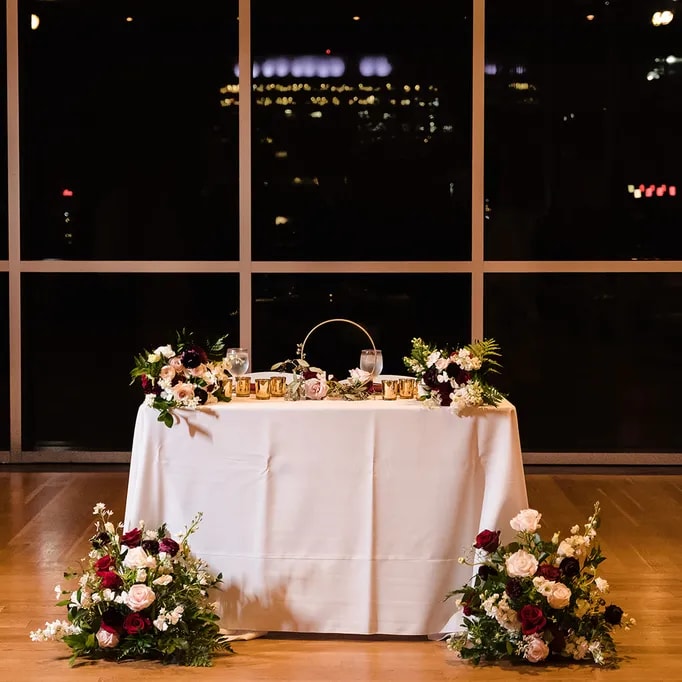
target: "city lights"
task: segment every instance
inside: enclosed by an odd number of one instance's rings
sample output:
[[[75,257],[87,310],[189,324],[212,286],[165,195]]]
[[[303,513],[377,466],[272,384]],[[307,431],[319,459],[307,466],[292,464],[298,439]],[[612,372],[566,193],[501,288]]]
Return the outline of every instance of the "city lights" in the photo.
[[[645,198],[662,197],[667,196],[672,197],[676,197],[676,186],[664,184],[658,185],[653,184],[647,185],[642,184],[638,185],[631,184],[627,186],[628,193],[632,194],[635,199]]]
[[[674,17],[673,12],[669,10],[663,11],[658,11],[653,14],[651,21],[652,25],[656,27],[667,25],[671,23]]]

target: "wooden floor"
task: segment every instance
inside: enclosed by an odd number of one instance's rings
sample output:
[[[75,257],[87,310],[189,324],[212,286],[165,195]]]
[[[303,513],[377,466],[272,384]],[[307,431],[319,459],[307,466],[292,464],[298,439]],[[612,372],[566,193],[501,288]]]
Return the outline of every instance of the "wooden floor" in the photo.
[[[442,643],[419,638],[384,638],[277,635],[235,644],[236,655],[220,656],[210,669],[179,668],[150,663],[88,663],[70,670],[67,646],[57,643],[33,643],[28,632],[43,627],[45,621],[66,616],[63,608],[54,607],[54,585],[62,581],[62,571],[86,554],[92,527],[92,505],[102,500],[122,520],[127,480],[126,468],[106,467],[94,471],[76,467],[56,471],[0,466],[0,682],[40,682],[89,680],[95,682],[191,680],[228,680],[232,682],[287,680],[300,682],[343,681],[431,682],[441,680],[509,681],[541,677],[557,682],[583,680],[606,680],[610,682],[682,680],[682,474],[679,469],[647,470],[527,469],[530,505],[543,513],[543,528],[549,533],[583,523],[597,499],[604,508],[600,540],[607,559],[601,573],[612,584],[611,598],[639,621],[631,632],[616,631],[616,639],[622,660],[616,669],[604,670],[588,665],[573,664],[544,666],[485,665],[477,667],[457,659]]]

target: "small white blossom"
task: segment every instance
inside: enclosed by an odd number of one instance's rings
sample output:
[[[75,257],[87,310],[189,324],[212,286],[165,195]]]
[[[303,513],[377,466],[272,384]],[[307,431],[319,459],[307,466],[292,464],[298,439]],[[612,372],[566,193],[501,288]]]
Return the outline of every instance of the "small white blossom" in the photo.
[[[610,587],[608,582],[604,579],[600,577],[595,577],[595,584],[598,590],[602,593],[608,593]]]
[[[93,515],[98,515],[102,514],[105,510],[106,509],[106,505],[104,503],[100,502],[94,506],[93,511]]]

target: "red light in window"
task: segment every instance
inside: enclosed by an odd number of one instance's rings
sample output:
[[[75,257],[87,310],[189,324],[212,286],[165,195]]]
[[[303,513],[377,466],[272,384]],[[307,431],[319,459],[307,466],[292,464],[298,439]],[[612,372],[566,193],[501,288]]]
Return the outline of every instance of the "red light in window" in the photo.
[[[73,195],[73,191],[69,189],[64,189],[62,193],[62,196],[65,197],[72,197]]]
[[[326,49],[325,52],[325,54],[329,55],[331,54],[331,50],[330,49]]]
[[[676,186],[670,186],[668,190],[670,196],[676,196]]]

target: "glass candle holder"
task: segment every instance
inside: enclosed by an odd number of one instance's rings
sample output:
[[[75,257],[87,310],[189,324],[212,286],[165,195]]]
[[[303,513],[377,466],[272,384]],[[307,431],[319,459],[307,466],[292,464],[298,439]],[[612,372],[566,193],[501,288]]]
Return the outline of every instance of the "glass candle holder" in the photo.
[[[382,382],[382,400],[396,400],[398,395],[398,384],[397,380],[393,379],[383,379]]]
[[[241,376],[237,378],[236,385],[236,391],[235,393],[237,397],[250,397],[250,377],[246,376]]]
[[[399,381],[399,397],[402,399],[411,399],[415,397],[416,389],[416,378],[401,378]]]
[[[270,378],[255,378],[255,394],[257,399],[262,400],[269,400],[271,395],[270,390]]]
[[[286,394],[286,376],[271,376],[270,379],[270,393],[272,397],[284,397]]]

